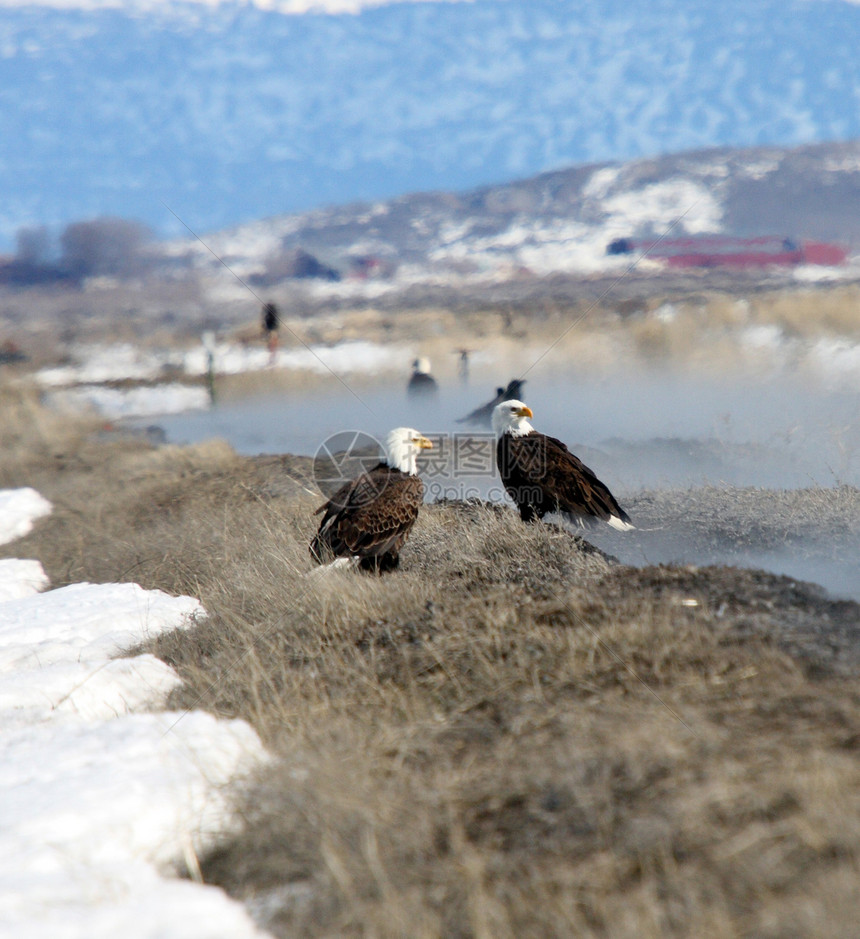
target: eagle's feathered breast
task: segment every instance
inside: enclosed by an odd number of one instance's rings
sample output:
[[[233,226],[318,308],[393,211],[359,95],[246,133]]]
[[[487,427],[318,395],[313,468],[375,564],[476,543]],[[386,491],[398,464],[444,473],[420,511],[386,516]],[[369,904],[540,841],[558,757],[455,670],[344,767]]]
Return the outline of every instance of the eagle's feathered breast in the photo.
[[[564,443],[557,439],[533,430],[527,434],[516,437],[504,432],[497,441],[497,462],[499,473],[506,490],[518,507],[521,517],[527,521],[556,512],[581,525],[593,524],[598,519],[606,521],[615,518],[626,524],[629,519],[609,490],[586,465],[567,449]]]
[[[316,536],[309,547],[312,555],[318,562],[338,557],[357,557],[364,568],[387,569],[397,566],[400,550],[416,520],[423,501],[424,487],[419,477],[381,463],[376,467],[347,483],[316,511],[324,513]]]
[[[420,372],[416,372],[411,377],[407,386],[407,394],[411,397],[429,396],[438,394],[438,384],[432,375]]]

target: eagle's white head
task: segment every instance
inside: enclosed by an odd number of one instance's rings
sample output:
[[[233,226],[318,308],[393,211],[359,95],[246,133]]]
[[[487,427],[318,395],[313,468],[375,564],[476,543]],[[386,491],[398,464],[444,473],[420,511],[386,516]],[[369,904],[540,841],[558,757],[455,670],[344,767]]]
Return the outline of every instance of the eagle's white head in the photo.
[[[430,374],[431,368],[430,360],[427,357],[421,356],[414,359],[412,365],[414,373],[426,374]]]
[[[535,430],[527,419],[533,417],[533,411],[522,402],[517,400],[509,400],[501,403],[494,408],[492,415],[492,426],[495,436],[499,438],[506,433],[514,437],[524,436]]]
[[[385,441],[385,447],[386,463],[391,467],[411,475],[417,475],[417,460],[418,452],[423,449],[432,449],[433,443],[413,428],[398,427],[389,432]]]

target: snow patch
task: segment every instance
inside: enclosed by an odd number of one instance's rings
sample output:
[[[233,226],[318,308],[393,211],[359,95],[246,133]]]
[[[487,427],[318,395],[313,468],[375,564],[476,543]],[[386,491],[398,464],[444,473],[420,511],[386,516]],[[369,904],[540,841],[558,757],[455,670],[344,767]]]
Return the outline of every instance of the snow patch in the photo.
[[[785,338],[783,331],[777,325],[757,325],[745,328],[741,334],[742,345],[755,350],[765,350],[776,351],[783,346]]]
[[[604,199],[617,182],[622,172],[622,167],[618,166],[611,166],[607,167],[603,167],[595,171],[583,187],[582,192],[583,198]]]
[[[860,172],[860,158],[855,154],[846,154],[846,155],[827,157],[823,163],[823,169],[828,172],[839,173],[855,173]],[[853,2],[860,4],[860,0],[853,0]]]
[[[278,349],[274,355],[260,345],[246,345],[228,342],[215,343],[208,349],[201,345],[187,350],[147,352],[123,345],[110,347],[96,346],[74,348],[75,362],[56,368],[44,369],[36,373],[36,379],[50,390],[44,398],[50,407],[74,412],[94,411],[110,419],[169,415],[209,409],[211,402],[209,390],[201,384],[191,385],[174,382],[128,387],[111,387],[96,383],[130,379],[151,380],[160,375],[180,373],[193,378],[201,378],[210,372],[210,354],[215,375],[238,374],[273,368],[334,374],[369,373],[402,368],[412,357],[412,351],[405,346],[352,340],[333,346],[319,344]]]
[[[249,727],[241,722],[221,722],[199,711],[188,716],[167,733],[173,714],[142,714],[93,723],[57,715],[35,724],[4,714],[5,726],[0,737],[0,845],[0,930],[6,936],[48,937],[67,936],[182,939],[261,936],[242,907],[217,890],[162,876],[177,871],[183,857],[193,857],[212,843],[223,823],[225,800],[221,791],[259,745]]]
[[[43,592],[48,580],[37,560],[0,560],[0,935],[36,937],[207,939],[262,936],[245,909],[218,890],[173,878],[196,864],[196,857],[215,843],[229,825],[228,791],[266,757],[255,731],[242,721],[220,721],[205,713],[135,713],[161,704],[180,679],[166,664],[151,655],[111,658],[157,633],[188,626],[205,613],[196,598],[171,596],[133,584],[77,584]],[[0,506],[16,510],[0,514],[0,534],[20,532],[20,520],[49,505],[32,489],[0,491]]]
[[[80,383],[93,383],[129,380],[152,380],[161,375],[167,363],[164,356],[127,344],[117,344],[108,346],[73,346],[68,353],[71,363],[61,366],[42,369],[36,373],[36,380],[43,386],[54,387]]]
[[[110,346],[79,346],[72,351],[74,361],[62,367],[43,369],[35,373],[36,380],[45,387],[54,388],[76,385],[75,396],[53,399],[59,402],[66,400],[91,404],[105,413],[123,417],[127,414],[170,413],[195,407],[205,407],[205,389],[175,384],[162,384],[154,387],[126,389],[98,388],[99,383],[128,380],[152,380],[176,370],[193,378],[208,374],[210,351],[201,344],[190,349],[158,352],[149,352],[124,345]],[[274,367],[316,371],[371,372],[383,368],[401,365],[407,352],[403,347],[363,341],[347,342],[332,346],[318,344],[278,349],[273,359],[266,347],[222,341],[211,346],[212,363],[215,374],[236,374]]]
[[[833,267],[810,265],[799,265],[793,269],[792,273],[795,280],[804,283],[817,283],[838,280],[850,279],[858,273],[849,267]]]
[[[761,180],[779,169],[781,162],[781,157],[776,156],[772,158],[763,158],[743,164],[740,168],[741,173],[751,179],[756,180]]]
[[[678,233],[687,232],[691,234],[707,232],[718,232],[722,230],[723,208],[708,188],[689,179],[675,179],[652,184],[641,189],[617,194],[606,198],[603,206],[607,216],[607,227],[624,234],[650,229],[659,234],[665,233],[670,227]]]
[[[0,544],[7,543],[25,535],[31,531],[35,520],[50,513],[52,509],[51,503],[35,490],[28,487],[11,490],[0,490]]]
[[[211,403],[209,393],[204,387],[171,383],[155,386],[144,386],[133,388],[113,388],[96,385],[86,385],[54,391],[46,396],[46,404],[59,410],[78,411],[93,410],[106,417],[113,419],[182,413],[194,410],[207,410]]]
[[[0,603],[10,600],[15,600],[34,595],[44,589],[50,584],[40,562],[34,560],[12,559],[0,559]]]

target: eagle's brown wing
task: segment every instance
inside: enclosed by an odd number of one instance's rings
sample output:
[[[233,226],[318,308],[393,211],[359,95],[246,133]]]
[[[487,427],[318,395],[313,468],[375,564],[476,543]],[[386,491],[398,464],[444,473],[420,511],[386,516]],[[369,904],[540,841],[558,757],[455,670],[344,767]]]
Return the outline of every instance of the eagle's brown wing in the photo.
[[[629,522],[629,516],[620,506],[606,485],[577,457],[569,451],[565,444],[556,438],[545,436],[546,446],[546,465],[545,486],[550,494],[557,502],[560,511],[577,517],[590,516],[606,521],[613,516],[624,522]]]
[[[420,479],[384,465],[380,465],[342,487],[319,511],[325,512],[317,534],[310,546],[312,556],[319,561],[337,557],[356,557],[362,560],[389,555],[395,558],[416,520],[423,498],[424,487]]]
[[[497,450],[499,470],[507,490],[516,503],[524,521],[558,511],[578,524],[593,524],[597,519],[608,520],[613,517],[629,523],[629,518],[608,489],[586,465],[568,450],[565,444],[559,440],[537,432],[533,432],[517,439],[505,434],[500,438]]]

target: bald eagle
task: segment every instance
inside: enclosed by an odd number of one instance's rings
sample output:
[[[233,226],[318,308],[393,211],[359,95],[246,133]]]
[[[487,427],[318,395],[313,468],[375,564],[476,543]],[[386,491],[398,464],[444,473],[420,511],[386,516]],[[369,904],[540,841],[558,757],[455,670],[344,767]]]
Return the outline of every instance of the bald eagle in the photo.
[[[438,396],[438,385],[434,377],[430,374],[431,368],[430,361],[425,357],[418,357],[412,363],[413,371],[407,386],[407,395],[411,398],[429,398]]]
[[[510,400],[498,404],[493,411],[492,424],[497,441],[496,452],[499,473],[506,490],[517,506],[524,522],[542,518],[549,513],[556,513],[581,527],[593,527],[601,519],[617,530],[626,531],[634,527],[607,487],[559,440],[536,431],[528,421],[534,414],[522,401]]]
[[[319,563],[327,563],[339,558],[349,559],[361,569],[382,572],[396,568],[399,563],[399,552],[414,525],[423,500],[424,486],[417,474],[417,456],[419,450],[432,448],[432,443],[414,429],[401,427],[391,431],[386,438],[384,461],[341,487],[315,514],[324,513],[317,533],[310,545],[311,556]]]

